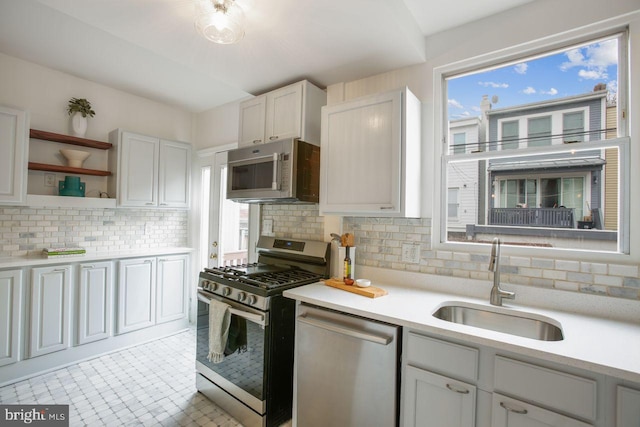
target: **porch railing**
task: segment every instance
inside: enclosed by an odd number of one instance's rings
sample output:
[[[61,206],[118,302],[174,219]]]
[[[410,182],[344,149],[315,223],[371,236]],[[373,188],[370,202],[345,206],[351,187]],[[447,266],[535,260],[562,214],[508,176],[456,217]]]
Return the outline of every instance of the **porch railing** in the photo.
[[[248,262],[247,252],[248,251],[244,250],[242,251],[228,252],[224,253],[223,258],[223,266],[235,266],[245,264]]]
[[[489,211],[489,225],[521,226],[536,227],[569,228],[575,228],[575,208],[561,208],[491,208]]]

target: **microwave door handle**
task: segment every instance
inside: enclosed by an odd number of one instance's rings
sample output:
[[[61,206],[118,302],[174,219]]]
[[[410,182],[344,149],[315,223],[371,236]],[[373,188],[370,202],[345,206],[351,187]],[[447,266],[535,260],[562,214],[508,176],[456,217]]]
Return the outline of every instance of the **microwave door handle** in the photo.
[[[273,153],[273,169],[272,186],[272,190],[278,190],[277,174],[278,168],[278,163],[279,157],[278,153]]]

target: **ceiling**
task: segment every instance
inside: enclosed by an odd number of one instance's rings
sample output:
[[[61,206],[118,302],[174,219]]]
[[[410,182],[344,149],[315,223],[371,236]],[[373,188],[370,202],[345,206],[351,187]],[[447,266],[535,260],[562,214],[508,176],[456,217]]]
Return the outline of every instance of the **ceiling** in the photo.
[[[194,29],[195,0],[0,0],[0,52],[131,93],[198,112],[303,79],[307,79],[322,87],[343,81],[348,81],[422,62],[426,59],[425,37],[532,1],[522,0],[236,0],[245,10],[246,36],[236,45],[218,45],[201,38]]]

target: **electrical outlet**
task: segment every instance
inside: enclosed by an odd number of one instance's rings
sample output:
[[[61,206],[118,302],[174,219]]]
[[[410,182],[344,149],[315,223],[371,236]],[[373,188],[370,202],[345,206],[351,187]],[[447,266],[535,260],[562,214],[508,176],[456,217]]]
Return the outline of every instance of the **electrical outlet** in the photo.
[[[44,186],[47,187],[55,187],[55,174],[45,173],[44,176]]]
[[[271,235],[273,232],[273,220],[271,219],[265,219],[263,222],[263,234],[266,235]]]
[[[404,243],[402,246],[402,262],[418,264],[420,261],[420,244]]]

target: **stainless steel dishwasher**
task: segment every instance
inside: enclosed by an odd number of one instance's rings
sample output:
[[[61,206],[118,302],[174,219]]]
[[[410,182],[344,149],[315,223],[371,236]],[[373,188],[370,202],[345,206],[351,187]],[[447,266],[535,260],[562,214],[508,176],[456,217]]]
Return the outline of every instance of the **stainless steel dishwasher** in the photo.
[[[299,427],[356,426],[397,426],[398,414],[400,327],[309,305],[303,303],[298,306],[296,326],[294,405],[294,425]]]

